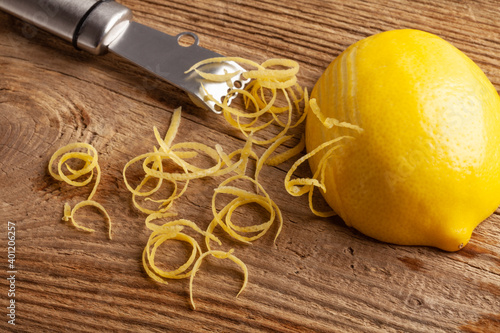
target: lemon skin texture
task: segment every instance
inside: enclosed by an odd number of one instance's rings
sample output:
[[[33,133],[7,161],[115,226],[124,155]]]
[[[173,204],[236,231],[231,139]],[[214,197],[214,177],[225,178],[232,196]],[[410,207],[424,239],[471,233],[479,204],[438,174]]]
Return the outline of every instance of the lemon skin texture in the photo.
[[[388,31],[368,37],[350,46],[331,63],[312,89],[311,98],[315,98],[324,116],[355,124],[364,130],[359,133],[352,129],[338,127],[326,128],[314,114],[308,115],[306,126],[306,147],[309,152],[325,141],[347,135],[355,138],[343,140],[342,145],[330,159],[326,168],[324,198],[346,223],[363,233],[380,241],[403,245],[433,246],[448,251],[456,251],[467,244],[475,227],[494,212],[500,203],[500,101],[497,91],[479,67],[459,50],[439,37],[422,31],[407,29]],[[324,150],[309,159],[310,168],[315,172]]]

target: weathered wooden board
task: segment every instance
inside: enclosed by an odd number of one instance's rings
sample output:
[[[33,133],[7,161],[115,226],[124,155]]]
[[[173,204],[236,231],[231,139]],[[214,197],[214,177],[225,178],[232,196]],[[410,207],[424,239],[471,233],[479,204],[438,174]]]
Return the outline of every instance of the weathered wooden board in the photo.
[[[249,247],[222,238],[249,267],[249,287],[236,299],[243,273],[230,262],[212,259],[204,263],[193,284],[197,311],[190,310],[188,280],[178,280],[162,286],[148,278],[141,265],[141,255],[149,234],[144,224],[145,216],[134,209],[121,173],[125,162],[140,153],[150,151],[155,144],[152,129],[156,125],[162,134],[166,131],[173,109],[182,105],[184,113],[177,141],[198,141],[213,145],[219,143],[230,151],[242,146],[245,138],[227,125],[223,118],[196,108],[181,91],[112,55],[99,57],[75,51],[72,46],[44,32],[29,27],[4,13],[0,15],[0,213],[1,329],[28,332],[96,331],[287,332],[373,332],[377,331],[428,332],[500,332],[500,217],[494,214],[477,228],[469,245],[458,253],[446,253],[432,248],[395,246],[378,242],[346,227],[339,218],[319,219],[310,213],[306,198],[292,198],[283,189],[283,177],[290,164],[265,169],[261,180],[282,210],[285,224],[275,245],[273,232]],[[500,28],[497,1],[432,1],[378,0],[233,1],[123,0],[133,11],[137,21],[173,35],[187,30],[199,34],[201,45],[225,55],[240,56],[259,61],[275,57],[291,58],[301,63],[300,82],[310,89],[329,62],[350,44],[371,34],[395,28],[416,28],[435,33],[453,43],[480,65],[496,87],[500,89]],[[102,216],[90,210],[80,215],[83,220],[97,229],[93,234],[82,233],[61,220],[64,201],[75,203],[87,196],[91,187],[75,188],[51,179],[46,169],[50,157],[57,148],[72,142],[90,142],[98,150],[103,177],[95,198],[107,208],[115,225],[113,241],[108,240]],[[211,220],[210,200],[218,179],[193,181],[184,197],[176,202],[175,211],[205,228]],[[7,243],[7,222],[15,222],[15,298],[8,296],[10,288]],[[164,258],[180,264],[190,249],[174,241],[171,248],[160,253]],[[8,300],[15,299],[15,326],[8,324]]]

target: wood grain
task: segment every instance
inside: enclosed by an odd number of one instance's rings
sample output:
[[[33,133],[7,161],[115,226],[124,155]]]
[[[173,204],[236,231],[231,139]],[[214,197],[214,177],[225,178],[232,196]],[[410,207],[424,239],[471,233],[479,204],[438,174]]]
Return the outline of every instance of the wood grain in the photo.
[[[477,228],[469,245],[457,253],[446,253],[432,248],[396,246],[375,241],[347,228],[339,218],[321,219],[310,214],[305,198],[290,198],[283,189],[282,180],[289,164],[265,169],[264,184],[282,210],[286,224],[275,245],[272,233],[249,247],[223,239],[249,267],[249,287],[236,299],[243,273],[230,262],[211,259],[204,263],[196,278],[194,293],[197,311],[190,310],[187,279],[160,285],[147,277],[141,266],[141,254],[149,234],[144,224],[144,216],[133,208],[121,174],[125,162],[140,153],[149,151],[155,143],[151,127],[157,126],[162,134],[167,129],[173,109],[182,105],[184,112],[178,139],[224,145],[229,151],[241,147],[245,139],[221,118],[195,107],[181,91],[112,55],[99,57],[75,51],[72,46],[44,32],[32,28],[6,14],[0,12],[0,204],[2,277],[0,284],[2,312],[0,327],[4,332],[13,329],[7,322],[7,221],[16,222],[16,327],[17,332],[90,332],[95,331],[152,332],[500,332],[500,217],[495,213]],[[274,57],[288,57],[301,63],[300,82],[310,89],[331,60],[350,44],[369,35],[389,29],[416,28],[438,34],[462,50],[482,68],[498,90],[500,86],[500,27],[497,1],[358,0],[238,1],[123,0],[133,11],[137,21],[172,35],[189,30],[199,34],[202,46],[229,56],[240,56],[259,61]],[[98,230],[94,234],[81,233],[61,220],[63,203],[82,200],[91,188],[74,188],[53,180],[46,171],[50,156],[57,148],[72,142],[88,142],[97,148],[104,177],[95,198],[107,208],[115,225],[113,241],[108,241],[102,216],[95,212],[80,213],[82,220]],[[201,180],[193,184],[174,210],[205,228],[211,220],[210,199],[217,180]],[[174,262],[186,257],[189,249],[179,243],[160,254]]]

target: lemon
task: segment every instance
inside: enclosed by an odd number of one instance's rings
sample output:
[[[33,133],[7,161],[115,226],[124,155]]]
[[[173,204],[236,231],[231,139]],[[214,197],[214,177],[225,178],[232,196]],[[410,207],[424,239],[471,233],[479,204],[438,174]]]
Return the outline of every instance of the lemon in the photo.
[[[467,244],[475,227],[494,212],[500,203],[500,100],[495,88],[476,64],[451,44],[432,34],[417,30],[404,29],[388,31],[371,36],[350,46],[331,63],[316,84],[311,94],[324,116],[361,127],[363,131],[359,133],[350,128],[334,126],[327,129],[315,114],[308,115],[306,127],[306,147],[309,152],[324,142],[346,135],[355,137],[344,143],[328,161],[324,181],[326,190],[323,194],[328,203],[348,225],[380,241],[403,245],[433,246],[448,251],[456,251]],[[309,159],[311,170],[315,173],[324,150]]]

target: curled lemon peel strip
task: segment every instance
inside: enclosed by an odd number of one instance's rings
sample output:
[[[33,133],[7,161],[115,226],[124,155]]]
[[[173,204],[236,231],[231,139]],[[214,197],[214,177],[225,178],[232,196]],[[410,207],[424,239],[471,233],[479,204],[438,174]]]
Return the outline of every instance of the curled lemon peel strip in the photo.
[[[87,232],[95,232],[95,230],[81,225],[75,220],[75,213],[81,208],[87,206],[93,206],[100,210],[105,216],[108,223],[108,238],[112,240],[112,222],[105,208],[100,204],[92,199],[96,192],[101,178],[101,170],[98,161],[98,155],[96,150],[92,145],[85,143],[72,143],[58,149],[51,157],[49,161],[48,168],[49,174],[57,180],[65,182],[70,185],[80,187],[84,186],[90,183],[94,175],[94,169],[96,170],[95,175],[95,181],[92,190],[87,199],[78,203],[72,208],[69,203],[65,203],[64,208],[64,214],[62,220],[70,222],[76,229]],[[71,159],[79,159],[84,162],[84,166],[80,169],[76,170],[70,167],[66,162]],[[53,170],[53,165],[58,158],[60,158],[57,164],[57,174]],[[90,173],[85,180],[77,181],[77,179]],[[63,164],[70,173],[66,175],[63,170]],[[76,152],[71,150],[83,149],[88,152]]]
[[[88,162],[94,160],[94,158],[91,154],[76,152],[68,152],[63,155],[60,160],[57,166],[58,174],[61,180],[73,186],[81,187],[86,185],[92,180],[94,173],[94,168],[97,168],[98,166],[97,162],[93,163]],[[71,179],[72,178],[79,177],[88,173],[89,172],[82,172],[82,169],[78,170],[72,169],[69,165],[64,163],[70,159],[79,159],[85,161],[87,165],[92,166],[89,177],[82,181],[75,181]],[[71,174],[70,177],[64,174],[62,169],[63,163]],[[85,166],[83,169],[84,170],[87,169]]]
[[[334,152],[342,145],[334,145],[344,139],[355,139],[351,136],[341,136],[323,143],[304,156],[299,159],[292,165],[285,178],[285,187],[288,193],[294,196],[300,196],[308,192],[308,201],[311,212],[316,215],[322,217],[328,217],[336,215],[335,211],[322,212],[315,209],[313,203],[313,194],[316,187],[326,193],[326,188],[324,183],[326,168],[329,165],[328,160],[333,157]],[[316,116],[325,127],[330,128],[334,126],[347,128],[355,130],[359,133],[363,132],[362,128],[353,124],[345,122],[341,122],[334,118],[325,117],[317,104],[316,99],[310,99],[306,89],[304,92],[305,110],[305,114],[309,109]],[[308,159],[327,147],[331,147],[323,155],[318,164],[318,167],[312,178],[302,178],[290,179],[298,166]]]
[[[142,154],[135,157],[128,161],[125,165],[122,172],[125,185],[132,194],[132,200],[135,207],[140,211],[147,214],[160,213],[164,213],[171,208],[173,202],[184,194],[188,187],[189,181],[195,179],[210,176],[214,177],[224,175],[233,171],[240,167],[244,161],[229,164],[224,163],[222,156],[228,156],[223,154],[222,147],[217,144],[215,149],[201,143],[193,142],[185,142],[172,144],[178,131],[180,125],[181,115],[181,108],[177,108],[174,112],[171,119],[171,123],[163,140],[157,128],[153,128],[154,135],[158,143],[159,148],[154,147],[154,151]],[[139,185],[134,188],[129,182],[127,175],[127,171],[130,166],[142,160],[142,168],[145,174]],[[155,200],[148,197],[159,191],[162,184],[163,180],[173,183],[173,189],[171,195],[165,199]],[[200,168],[185,160],[197,156],[202,153],[214,160],[214,164],[210,167],[206,168]],[[142,206],[137,202],[137,197],[145,197],[146,201],[159,203],[161,205],[155,210],[150,209]],[[168,172],[164,171],[163,162],[169,160],[182,169],[182,172]],[[140,191],[150,180],[157,180],[156,186],[148,191]],[[179,192],[178,181],[184,181],[184,185]]]
[[[280,89],[284,94],[286,100],[288,104],[288,112],[287,123],[285,124],[280,121],[273,112],[267,112],[272,115],[273,119],[270,121],[260,126],[254,127],[244,126],[240,123],[238,117],[236,122],[232,121],[228,121],[229,123],[234,125],[248,138],[252,134],[257,132],[267,127],[274,122],[279,123],[277,124],[284,128],[277,134],[273,137],[266,140],[262,140],[252,139],[255,144],[260,145],[265,145],[274,142],[286,134],[291,126],[293,112],[293,108],[291,102],[288,95],[284,89]],[[224,113],[224,107],[223,110]]]
[[[129,167],[135,163],[143,159],[143,169],[148,168],[148,164],[152,163],[151,169],[162,172],[163,170],[162,160],[168,158],[174,160],[186,173],[188,171],[183,162],[178,162],[184,158],[196,157],[196,153],[174,153],[170,151],[170,146],[176,135],[180,124],[181,116],[181,108],[176,108],[172,115],[170,125],[164,138],[161,138],[156,127],[152,129],[161,149],[159,150],[154,146],[154,151],[137,156],[126,163],[122,171],[124,182],[127,188],[132,194],[132,200],[135,207],[140,211],[147,214],[159,213],[163,213],[170,208],[174,200],[178,198],[186,191],[189,181],[188,179],[184,184],[182,190],[178,193],[178,185],[176,181],[171,179],[166,179],[173,184],[173,189],[171,195],[166,199],[158,200],[154,200],[149,197],[158,191],[162,186],[164,178],[159,178],[146,174],[137,187],[133,188],[127,178],[126,172]],[[137,201],[137,197],[146,197],[145,200],[160,203],[159,209],[153,210],[141,206]],[[156,185],[150,191],[140,191],[152,179],[156,180]]]
[[[182,109],[180,106],[179,108],[175,109],[172,116],[170,123],[170,125],[165,136],[164,140],[163,140],[167,147],[170,147],[177,134],[178,130],[180,126],[181,119]]]
[[[231,107],[224,103],[220,103],[214,99],[213,100],[217,105],[224,109],[222,110],[234,116],[244,118],[257,118],[271,111],[272,107],[276,100],[277,96],[275,88],[272,92],[273,94],[270,101],[265,104],[259,101],[255,95],[250,92],[246,90],[240,89],[231,89],[228,93],[229,95],[236,94],[240,94],[245,97],[246,97],[248,101],[252,103],[255,109],[253,112],[243,111],[239,109]]]
[[[190,302],[194,311],[196,308],[193,297],[193,281],[197,271],[201,265],[204,258],[210,255],[216,258],[221,259],[228,259],[232,261],[238,265],[242,270],[244,274],[244,278],[242,286],[236,296],[237,298],[246,287],[248,282],[248,270],[246,265],[240,259],[233,255],[234,250],[232,249],[227,252],[216,250],[211,250],[204,253],[197,259],[193,267],[192,272],[190,276],[189,286]]]
[[[183,187],[179,193],[177,193],[178,190],[177,179],[166,177],[157,177],[153,174],[146,173],[146,175],[138,186],[134,188],[130,184],[127,178],[127,170],[130,166],[139,161],[144,160],[143,165],[143,169],[153,170],[163,174],[162,159],[169,158],[181,166],[186,173],[189,172],[187,168],[178,156],[172,152],[167,153],[158,151],[138,155],[126,163],[122,172],[125,185],[132,194],[132,201],[137,209],[144,213],[150,214],[156,212],[163,212],[167,210],[172,202],[184,194],[187,189],[189,183],[189,179],[186,179]],[[153,210],[145,208],[139,205],[136,200],[136,196],[146,197],[155,193],[160,189],[163,180],[170,181],[174,187],[170,196],[166,199],[158,200],[164,208],[158,208],[158,210]],[[145,192],[140,191],[145,184],[152,179],[157,179],[157,184],[152,190]],[[147,166],[147,161],[155,160],[159,162],[153,164],[152,168]]]
[[[87,232],[95,232],[95,230],[81,225],[76,221],[75,216],[76,212],[81,208],[87,206],[92,206],[97,208],[105,215],[108,226],[108,238],[112,240],[112,232],[111,234],[112,224],[111,219],[106,210],[102,205],[97,202],[93,200],[86,200],[78,203],[71,209],[70,205],[67,202],[64,206],[64,215],[62,219],[65,221],[70,221],[74,227],[80,230]]]
[[[293,99],[295,106],[298,111],[302,113],[300,117],[294,124],[290,125],[290,128],[295,128],[299,125],[304,122],[308,114],[308,110],[307,108],[303,109],[300,107],[300,102],[304,101],[304,105],[308,105],[309,101],[308,92],[307,88],[303,89],[303,91],[299,85],[301,97],[296,97],[293,91],[294,90],[289,89]]]
[[[170,152],[170,144],[167,144],[164,139],[161,138],[158,130],[155,125],[153,128],[154,135],[160,147],[160,151],[166,153]],[[177,131],[177,127],[175,130],[175,134]],[[157,150],[155,146],[155,151]],[[168,136],[168,135],[169,134],[165,135]]]
[[[177,213],[171,212],[153,212],[148,215],[145,221],[146,227],[152,231],[155,231],[162,227],[162,226],[152,223],[153,220],[162,218],[169,217],[177,216]]]
[[[148,214],[165,212],[169,209],[174,201],[179,198],[186,192],[190,180],[210,176],[214,177],[223,175],[231,172],[239,168],[244,161],[242,160],[231,164],[224,168],[222,159],[219,152],[205,145],[193,143],[184,143],[172,146],[172,149],[182,147],[192,147],[211,155],[211,157],[217,158],[217,162],[213,167],[206,169],[199,168],[191,164],[180,158],[178,153],[171,150],[168,152],[159,151],[147,153],[137,156],[125,164],[123,171],[123,176],[125,185],[132,194],[132,200],[135,207],[142,212]],[[160,207],[156,210],[152,210],[141,206],[137,201],[137,196],[145,197],[156,193],[159,189],[163,180],[169,181],[173,184],[173,188],[172,192],[168,198],[159,200],[154,200],[149,197],[144,200],[161,203]],[[144,159],[143,166],[146,175],[138,186],[134,188],[130,184],[127,178],[127,169],[133,164]],[[172,172],[164,172],[161,161],[168,159],[173,161],[183,169],[184,173]],[[142,187],[152,179],[158,179],[156,186],[151,190],[146,192],[141,192]],[[159,158],[160,162],[149,167],[147,162],[153,158]],[[178,185],[177,181],[185,181],[182,189],[178,192]],[[223,148],[218,148],[221,153]]]
[[[225,222],[229,229],[234,231],[234,235],[238,232],[251,233],[260,232],[254,236],[250,237],[242,237],[244,242],[248,242],[249,244],[253,241],[261,237],[268,231],[272,224],[275,217],[273,210],[277,207],[273,205],[269,207],[268,203],[262,198],[248,198],[244,199],[238,198],[233,200],[230,205],[226,213]],[[266,209],[270,213],[271,217],[267,222],[257,225],[247,226],[243,227],[235,225],[232,221],[231,218],[232,213],[240,206],[244,205],[249,203],[256,203],[260,205]]]
[[[269,80],[261,80],[259,81],[259,85],[264,88],[273,89],[285,89],[290,87],[296,84],[297,82],[297,77],[293,77],[283,82],[279,81]]]
[[[355,138],[348,136],[342,136],[337,138],[327,141],[317,147],[309,153],[301,157],[294,163],[285,176],[285,188],[290,195],[295,196],[300,196],[306,193],[308,193],[309,206],[312,212],[316,215],[324,217],[328,217],[336,214],[333,212],[320,212],[314,209],[312,199],[314,188],[318,188],[325,192],[326,190],[324,183],[324,176],[328,159],[332,157],[334,151],[342,146],[336,144],[343,140]],[[317,171],[315,173],[312,178],[300,178],[290,179],[295,171],[302,163],[318,153],[320,151],[332,145],[335,145],[329,149],[322,157],[318,165]]]
[[[363,132],[362,128],[356,125],[346,122],[341,122],[338,120],[334,118],[329,117],[325,117],[323,113],[321,111],[317,103],[316,99],[310,99],[309,102],[309,106],[312,112],[316,115],[323,125],[327,128],[331,128],[334,126],[347,128],[355,130],[359,133]]]
[[[306,193],[310,190],[310,186],[316,186],[320,188],[324,191],[326,190],[324,186],[318,179],[312,178],[299,178],[291,179],[293,174],[299,166],[301,164],[308,159],[316,154],[321,150],[342,140],[349,137],[343,136],[325,142],[318,146],[314,150],[298,159],[292,166],[287,173],[284,180],[286,189],[289,194],[294,196],[298,196],[302,195]],[[299,189],[298,185],[303,187]]]
[[[193,165],[189,163],[183,159],[180,159],[184,164],[187,167],[188,171],[194,172],[198,172],[207,171],[209,174],[216,171],[220,168],[220,164],[221,160],[219,155],[215,149],[204,144],[196,142],[184,142],[175,144],[171,147],[172,151],[176,152],[176,149],[190,149],[196,153],[196,151],[203,152],[216,162],[214,166],[210,168],[200,168]]]
[[[301,139],[297,145],[281,153],[269,158],[265,160],[265,164],[268,165],[272,166],[276,166],[280,164],[301,153],[305,148],[305,137],[302,135]]]
[[[143,266],[149,277],[158,282],[168,284],[167,279],[182,279],[190,276],[193,270],[187,271],[196,259],[197,255],[203,253],[197,241],[190,236],[181,232],[185,227],[189,227],[197,232],[210,238],[220,244],[220,241],[214,236],[208,234],[197,226],[194,222],[183,219],[167,222],[161,226],[149,224],[149,227],[152,227],[152,232],[149,237],[147,244],[143,251],[142,258]],[[192,246],[191,254],[187,261],[174,270],[166,271],[161,269],[156,266],[155,258],[158,247],[168,240],[177,240],[185,242]],[[155,218],[166,217],[164,215],[160,216],[155,216]]]
[[[283,218],[279,208],[270,197],[263,187],[253,179],[244,175],[235,175],[222,182],[215,190],[212,199],[212,210],[214,218],[207,229],[208,234],[212,234],[216,225],[220,225],[224,231],[230,235],[231,237],[244,243],[251,244],[251,242],[263,236],[271,227],[277,217],[279,224],[274,241],[274,243],[282,230],[283,222]],[[261,224],[243,227],[236,226],[231,219],[232,214],[237,208],[250,203],[255,203],[261,206],[268,211],[270,215],[269,220]],[[261,194],[256,194],[243,189],[227,185],[235,180],[245,180],[253,183]],[[237,197],[231,201],[219,211],[217,211],[216,204],[216,198],[218,194],[229,194]],[[249,237],[241,235],[237,232],[257,232],[261,231],[256,235]],[[210,246],[209,239],[206,237],[205,241],[208,249],[210,250]]]
[[[272,138],[267,140],[254,140],[255,143],[259,145],[264,145],[269,144],[274,142],[285,135],[288,131],[291,125],[292,119],[293,109],[290,98],[284,89],[280,90],[283,91],[284,95],[289,107],[288,112],[287,123],[282,126],[283,128],[284,129]],[[275,121],[277,121],[277,118],[276,118],[274,113],[272,113],[273,116]]]
[[[265,94],[266,89],[259,85],[253,80],[247,87],[251,94],[255,99],[259,106],[262,108],[270,104],[270,111],[275,114],[279,114],[288,111],[288,106],[279,107],[274,105],[274,101],[267,101]],[[293,127],[295,127],[303,121],[305,117],[303,108],[300,107],[300,103],[304,100],[304,95],[307,91],[307,87],[305,90],[297,83],[285,89],[287,93],[291,97],[294,104],[298,113],[303,115],[301,117]],[[245,107],[248,108],[248,101],[245,102]],[[294,89],[297,90],[298,96],[294,91]]]
[[[152,221],[156,219],[163,219],[161,218],[176,216],[176,213],[159,213],[155,214],[150,214],[146,220],[146,225],[150,230],[154,231],[158,231],[164,228],[169,228],[173,226],[186,226],[191,228],[200,234],[207,237],[221,245],[221,243],[219,239],[211,233],[206,232],[199,228],[197,224],[189,220],[185,219],[178,219],[173,221],[167,222],[162,225],[153,224]]]
[[[61,181],[65,181],[60,174],[61,172],[55,173],[52,168],[52,166],[57,158],[73,150],[81,148],[87,149],[87,154],[83,159],[85,163],[84,167],[77,171],[72,170],[72,175],[66,177],[71,180],[72,180],[90,172],[94,169],[98,162],[97,152],[94,147],[89,144],[85,143],[72,143],[58,149],[50,158],[48,166],[48,170],[51,176],[55,179]],[[90,154],[92,151],[93,155]]]
[[[222,161],[221,157],[217,152],[217,150],[201,143],[193,142],[184,142],[172,146],[169,152],[157,151],[159,152],[148,153],[141,155],[135,158],[127,163],[127,168],[131,161],[135,162],[144,158],[152,156],[160,157],[162,160],[168,158],[184,169],[182,173],[176,172],[165,172],[153,167],[148,166],[147,163],[143,163],[143,169],[146,175],[161,179],[180,181],[185,181],[193,179],[201,178],[213,175],[220,171],[222,166]],[[216,162],[214,165],[208,168],[199,168],[187,162],[176,154],[173,150],[179,148],[192,149],[200,151],[206,154]]]
[[[338,145],[335,145],[328,150],[321,159],[318,165],[318,169],[313,176],[314,179],[319,179],[320,183],[324,184],[325,173],[328,160],[331,158],[335,150],[339,149],[342,146]],[[335,216],[336,212],[332,210],[325,212],[319,211],[314,208],[313,194],[316,187],[311,185],[308,195],[308,202],[311,212],[317,216],[324,217],[328,217]],[[326,192],[326,190],[323,191]]]
[[[201,250],[197,242],[191,237],[180,232],[185,228],[179,225],[179,226],[164,227],[160,230],[156,230],[151,233],[145,248],[144,248],[142,256],[143,267],[150,278],[160,283],[169,284],[165,279],[179,279],[187,277],[189,273],[184,273],[189,266],[193,263],[196,258],[196,256]],[[158,268],[155,263],[155,257],[157,248],[167,240],[172,240],[170,239],[183,241],[191,245],[192,249],[191,255],[185,263],[176,269],[171,271],[165,271]]]
[[[288,135],[280,138],[273,143],[268,148],[261,156],[258,160],[255,172],[254,179],[258,181],[259,176],[264,164],[271,166],[276,166],[286,161],[299,154],[304,150],[305,146],[305,137],[302,135],[301,139],[297,145],[283,152],[272,157],[269,156],[279,147],[285,142],[292,138],[292,135]]]
[[[215,149],[201,143],[193,142],[185,142],[172,144],[178,131],[180,125],[181,115],[181,108],[177,108],[174,112],[171,119],[171,123],[163,140],[157,128],[153,127],[153,132],[160,148],[154,147],[154,151],[142,154],[135,157],[128,161],[125,165],[122,172],[125,184],[127,188],[132,194],[132,200],[135,207],[140,211],[147,214],[164,213],[171,208],[173,202],[184,194],[187,189],[190,180],[211,176],[221,176],[231,172],[240,167],[244,161],[224,165],[223,156],[228,156],[224,154],[220,145],[216,145]],[[134,188],[129,182],[127,175],[127,171],[130,166],[142,160],[142,168],[145,174],[139,185]],[[190,158],[196,157],[201,153],[205,154],[214,161],[213,166],[206,168],[200,168],[186,160]],[[173,190],[169,197],[165,199],[156,199],[148,198],[159,190],[164,180],[173,184]],[[149,209],[142,206],[137,202],[137,197],[147,197],[143,200],[161,204],[156,210]],[[182,172],[165,172],[163,164],[167,159],[182,169]],[[148,191],[140,191],[150,180],[157,180],[156,186]],[[179,192],[178,181],[184,181],[184,185]]]
[[[242,162],[238,169],[238,172],[243,175],[246,173],[249,157],[251,156],[252,152],[252,135],[250,135],[247,140],[243,148],[240,152],[240,159]]]
[[[281,145],[292,137],[291,135],[287,135],[289,136],[284,136],[278,139],[268,147],[268,149],[262,154],[257,163],[256,169],[255,172],[254,179],[258,182],[259,175],[262,168],[265,163],[269,160],[269,156]]]
[[[296,61],[288,59],[269,59],[264,62],[260,65],[265,69],[255,70],[251,70],[244,73],[245,78],[252,79],[258,79],[269,80],[269,78],[282,81],[287,80],[293,77],[298,73],[299,69],[299,65]],[[272,66],[276,66],[291,67],[287,69],[267,69]]]
[[[243,153],[243,149],[239,149],[234,151],[228,155],[223,151],[221,146],[217,144],[216,148],[223,161],[223,166],[225,165],[228,167],[221,169],[221,173],[216,173],[216,175],[220,175],[222,172],[226,174],[234,171],[239,174],[243,174],[246,172],[246,168],[248,164],[248,160],[246,161],[242,158],[242,154],[248,154],[248,157],[251,157],[256,160],[258,159],[257,154],[251,150],[247,153]],[[240,155],[240,159],[235,162],[230,161],[237,155]],[[247,157],[244,158],[248,159]]]

